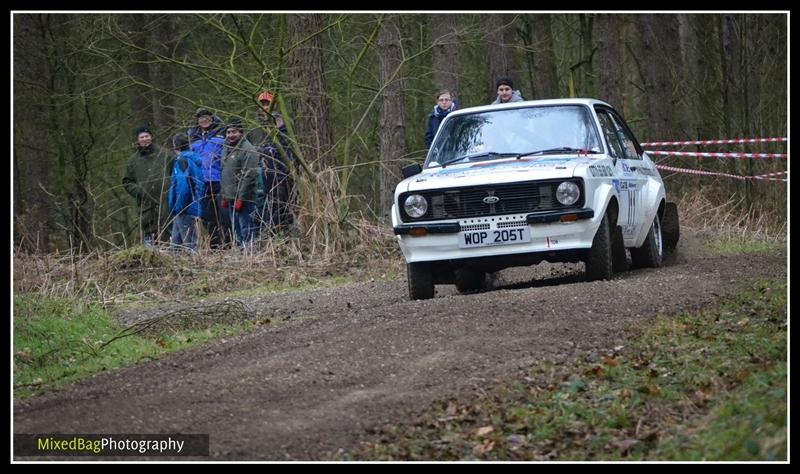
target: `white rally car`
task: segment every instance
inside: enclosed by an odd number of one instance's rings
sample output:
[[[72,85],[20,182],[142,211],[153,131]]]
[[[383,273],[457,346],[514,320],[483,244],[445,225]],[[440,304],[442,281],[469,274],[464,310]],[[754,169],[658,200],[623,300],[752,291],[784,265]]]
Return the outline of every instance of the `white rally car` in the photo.
[[[409,293],[412,299],[433,298],[435,284],[455,284],[462,293],[484,288],[487,274],[512,266],[530,265],[541,262],[585,262],[587,280],[607,279],[627,266],[627,248],[634,266],[660,267],[665,250],[673,249],[679,238],[677,206],[666,202],[664,184],[656,168],[621,117],[608,103],[591,99],[564,99],[521,102],[470,108],[450,113],[442,122],[423,167],[416,163],[403,168],[404,180],[396,187],[392,215],[394,232],[407,262]]]

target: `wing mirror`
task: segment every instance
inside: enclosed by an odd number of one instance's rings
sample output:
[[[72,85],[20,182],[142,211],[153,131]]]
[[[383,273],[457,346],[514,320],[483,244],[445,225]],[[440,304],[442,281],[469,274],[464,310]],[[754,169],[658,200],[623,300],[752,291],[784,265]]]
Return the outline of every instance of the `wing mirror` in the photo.
[[[402,169],[402,175],[404,179],[411,177],[422,172],[422,168],[420,164],[415,163],[404,166]]]

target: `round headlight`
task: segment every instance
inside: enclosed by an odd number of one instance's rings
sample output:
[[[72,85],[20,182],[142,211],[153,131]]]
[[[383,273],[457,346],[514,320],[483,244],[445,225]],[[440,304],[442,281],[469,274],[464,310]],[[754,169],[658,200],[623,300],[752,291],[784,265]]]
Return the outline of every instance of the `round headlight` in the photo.
[[[404,208],[406,212],[409,216],[413,218],[417,218],[422,217],[426,213],[428,208],[428,204],[426,200],[422,195],[416,194],[412,194],[405,199]]]
[[[580,190],[577,184],[569,181],[561,182],[556,191],[556,196],[558,201],[563,205],[570,206],[577,202],[580,196]]]

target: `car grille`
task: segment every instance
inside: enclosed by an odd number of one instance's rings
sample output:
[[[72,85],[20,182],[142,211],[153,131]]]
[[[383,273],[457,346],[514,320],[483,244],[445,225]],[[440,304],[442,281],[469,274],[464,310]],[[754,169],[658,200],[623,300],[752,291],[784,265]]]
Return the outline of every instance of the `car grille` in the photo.
[[[463,188],[454,188],[404,193],[400,195],[400,204],[401,216],[404,222],[424,221],[526,213],[563,209],[568,208],[558,202],[555,195],[556,188],[564,179],[547,181],[536,181],[508,184]],[[403,204],[409,194],[419,194],[425,197],[428,202],[428,210],[424,216],[414,219],[406,215]],[[571,207],[582,207],[584,199],[582,180],[570,179],[581,188],[581,198]],[[498,202],[488,204],[483,200],[492,195]]]

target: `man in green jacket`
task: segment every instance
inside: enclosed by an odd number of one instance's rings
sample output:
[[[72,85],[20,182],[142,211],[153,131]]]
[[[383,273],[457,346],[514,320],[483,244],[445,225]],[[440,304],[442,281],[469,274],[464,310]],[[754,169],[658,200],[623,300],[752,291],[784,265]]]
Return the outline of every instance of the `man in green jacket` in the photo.
[[[258,155],[255,148],[244,136],[244,131],[241,119],[234,117],[229,121],[226,131],[226,139],[223,147],[221,180],[222,192],[222,198],[221,207],[228,210],[237,245],[244,250],[251,242],[257,232],[257,227],[253,218],[256,209],[257,183],[256,178],[259,171]]]
[[[167,241],[169,234],[169,212],[166,203],[166,196],[170,183],[170,169],[173,158],[172,154],[153,143],[152,133],[146,125],[135,129],[136,152],[128,158],[122,183],[126,191],[135,199],[139,207],[140,223],[144,244],[148,246],[152,245],[157,241]]]

